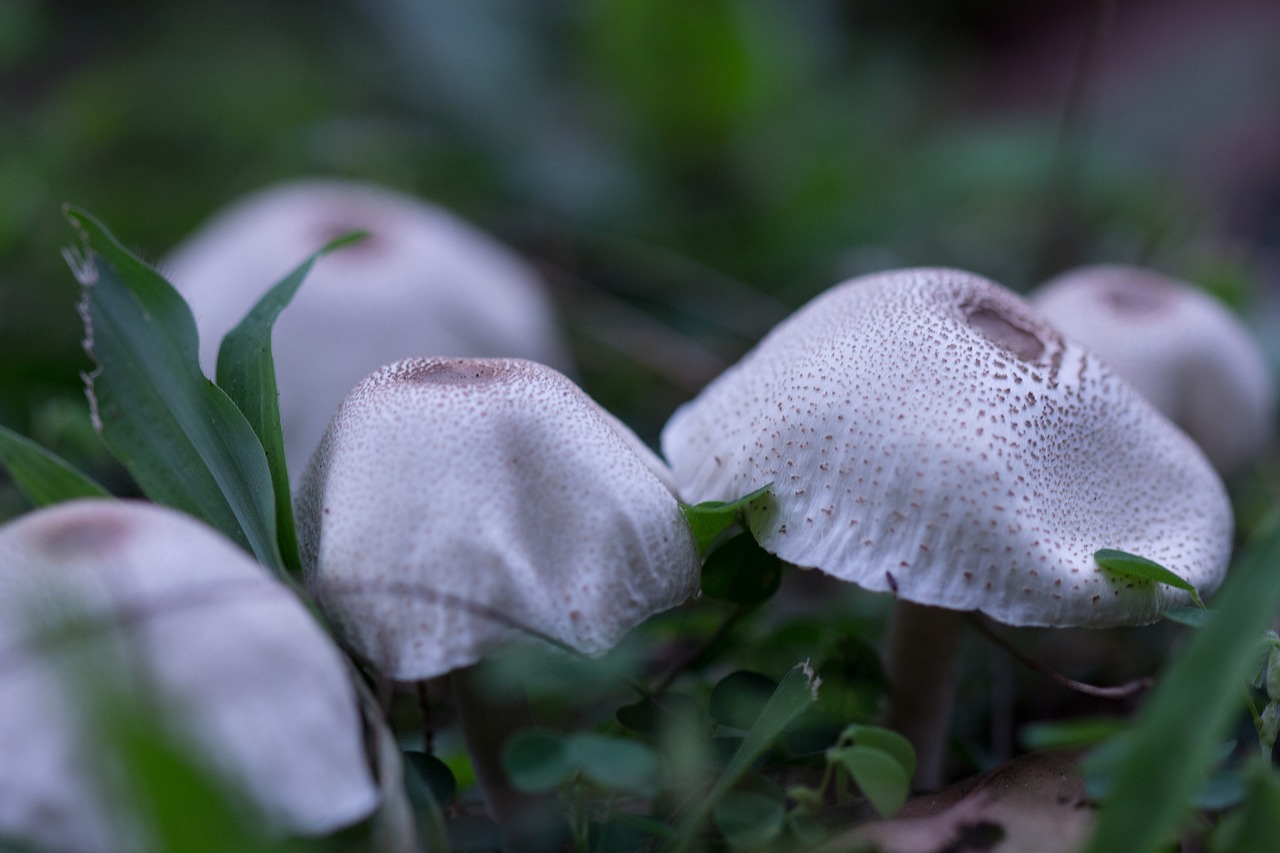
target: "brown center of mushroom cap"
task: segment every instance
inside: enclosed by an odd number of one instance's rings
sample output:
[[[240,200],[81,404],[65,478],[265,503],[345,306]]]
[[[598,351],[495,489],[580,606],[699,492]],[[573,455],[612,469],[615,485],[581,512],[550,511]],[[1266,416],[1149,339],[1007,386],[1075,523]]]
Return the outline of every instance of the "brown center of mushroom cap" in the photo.
[[[357,242],[343,247],[342,255],[347,258],[356,253],[373,254],[381,251],[383,242],[369,224],[374,221],[375,217],[357,217],[346,215],[336,215],[331,218],[326,218],[316,225],[314,243],[318,246],[323,246],[332,241],[355,232],[364,232],[365,236]]]
[[[993,343],[1013,353],[1023,360],[1034,361],[1042,356],[1046,347],[1038,334],[1029,328],[1018,318],[1010,315],[999,306],[988,304],[983,304],[967,311],[966,320],[969,325]]]
[[[1121,314],[1138,315],[1147,315],[1156,313],[1169,304],[1171,297],[1170,291],[1150,281],[1136,279],[1130,281],[1113,283],[1102,290],[1101,297],[1112,309]]]
[[[428,359],[406,361],[395,379],[405,382],[426,385],[459,386],[481,385],[511,377],[516,369],[511,362],[496,360],[468,359]]]
[[[91,553],[103,554],[112,551],[128,534],[128,524],[123,518],[82,515],[78,515],[64,520],[42,532],[38,548],[52,558],[70,558]]]

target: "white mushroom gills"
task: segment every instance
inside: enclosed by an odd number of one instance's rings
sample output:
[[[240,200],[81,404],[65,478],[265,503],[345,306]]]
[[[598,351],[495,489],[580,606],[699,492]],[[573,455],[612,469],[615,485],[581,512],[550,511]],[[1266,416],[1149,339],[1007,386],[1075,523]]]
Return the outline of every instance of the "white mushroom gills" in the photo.
[[[1260,350],[1242,321],[1211,296],[1185,283],[1144,268],[1119,265],[1096,265],[1069,271],[1047,282],[1028,297],[1037,310],[1066,334],[1097,354],[1171,420],[1187,431],[1223,475],[1230,475],[1261,454],[1274,432],[1276,399],[1270,373]]]
[[[216,216],[164,259],[160,266],[190,304],[199,329],[201,363],[212,376],[221,339],[277,281],[330,240],[357,229],[369,232],[369,238],[325,257],[312,271],[276,324],[273,337],[287,458],[291,471],[300,472],[324,432],[330,418],[351,388],[379,366],[413,353],[460,357],[489,356],[528,358],[568,370],[569,361],[544,284],[534,269],[512,250],[442,208],[373,185],[333,180],[301,180],[270,187],[240,200]]]
[[[356,387],[338,411],[303,480],[296,499],[303,561],[310,589],[357,655],[385,676],[406,681],[429,678],[471,664],[531,630],[591,655],[608,650],[629,630],[655,612],[680,604],[696,593],[700,571],[696,549],[675,497],[652,470],[661,460],[635,451],[640,443],[564,375],[528,360],[408,359],[382,368]]]
[[[1105,627],[1149,623],[1170,606],[1189,604],[1189,595],[1171,588],[1110,576],[1092,558],[1097,548],[1119,548],[1158,561],[1208,594],[1218,586],[1229,558],[1234,521],[1223,484],[1197,447],[1097,358],[1062,336],[1014,294],[980,277],[953,270],[920,268],[870,276],[837,285],[802,308],[670,419],[661,441],[685,501],[731,500],[772,482],[772,490],[748,508],[749,528],[764,547],[797,566],[812,567],[875,591],[894,591],[902,601],[952,610],[979,611],[1010,625]],[[940,759],[922,754],[922,770]],[[942,747],[917,744],[922,753]]]
[[[326,834],[372,813],[379,798],[365,753],[356,696],[342,655],[293,595],[232,543],[204,525],[176,511],[135,502],[84,499],[37,511],[0,526],[0,735],[0,837],[25,839],[54,850],[101,851],[132,849],[146,831],[121,815],[118,802],[96,787],[88,769],[105,760],[84,715],[89,714],[67,659],[84,651],[77,644],[33,647],[34,632],[54,629],[65,613],[104,619],[105,629],[86,646],[119,654],[139,689],[151,690],[173,714],[157,723],[193,745],[192,755],[240,789],[272,825],[287,833]]]

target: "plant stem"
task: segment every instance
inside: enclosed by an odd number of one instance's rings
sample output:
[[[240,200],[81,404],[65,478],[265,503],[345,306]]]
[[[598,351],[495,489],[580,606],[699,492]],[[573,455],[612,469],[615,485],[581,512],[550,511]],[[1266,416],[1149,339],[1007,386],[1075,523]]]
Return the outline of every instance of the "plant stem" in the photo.
[[[1079,693],[1100,698],[1115,699],[1129,698],[1151,687],[1154,682],[1150,677],[1138,678],[1120,685],[1102,687],[1068,678],[1020,651],[987,624],[986,620],[976,614],[968,614],[971,618],[971,622],[977,630],[1016,660],[1031,669],[1049,678],[1062,686]]]

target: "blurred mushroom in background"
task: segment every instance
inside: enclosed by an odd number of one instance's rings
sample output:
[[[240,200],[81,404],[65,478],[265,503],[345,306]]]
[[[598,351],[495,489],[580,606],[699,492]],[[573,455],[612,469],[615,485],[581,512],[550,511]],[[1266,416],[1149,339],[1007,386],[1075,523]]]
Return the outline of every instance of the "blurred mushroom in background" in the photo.
[[[368,231],[368,237],[325,258],[313,270],[275,325],[273,343],[287,460],[291,471],[300,472],[345,395],[366,375],[386,363],[417,354],[463,357],[521,357],[570,370],[570,356],[557,328],[552,305],[536,272],[510,249],[439,207],[369,184],[331,180],[301,180],[261,190],[227,208],[167,256],[159,266],[189,302],[199,328],[201,363],[212,376],[222,337],[238,323],[268,289],[311,254],[335,238],[354,231]]]
[[[340,652],[296,596],[230,541],[183,513],[142,502],[86,499],[31,512],[0,527],[0,748],[0,848],[20,840],[47,849],[78,851],[150,850],[161,844],[129,767],[129,742],[112,739],[113,699],[144,717],[149,736],[180,746],[192,767],[225,784],[244,821],[282,834],[328,834],[368,817],[380,803],[362,738],[364,730],[349,667]],[[183,778],[170,767],[167,782]]]
[[[1194,439],[1223,476],[1229,476],[1265,451],[1272,437],[1276,401],[1271,376],[1263,356],[1244,324],[1222,304],[1190,285],[1143,268],[1117,265],[1101,265],[1078,268],[1051,279],[1028,297],[1034,306],[1063,332],[1097,354],[1159,410]]]

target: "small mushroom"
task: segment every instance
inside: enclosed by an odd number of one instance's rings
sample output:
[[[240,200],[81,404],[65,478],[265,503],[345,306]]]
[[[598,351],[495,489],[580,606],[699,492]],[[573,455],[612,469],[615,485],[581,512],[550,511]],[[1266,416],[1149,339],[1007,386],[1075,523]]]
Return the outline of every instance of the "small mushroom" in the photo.
[[[383,367],[357,386],[342,404],[303,478],[296,501],[303,561],[309,588],[356,654],[382,675],[401,680],[425,679],[471,664],[530,629],[590,655],[604,652],[647,616],[686,601],[698,588],[698,557],[675,498],[650,466],[661,463],[635,452],[639,441],[562,374],[527,360],[408,359]]]
[[[1231,474],[1260,454],[1273,434],[1275,395],[1266,362],[1244,324],[1222,304],[1194,287],[1144,268],[1116,265],[1098,265],[1072,270],[1049,281],[1028,297],[1037,310],[1066,334],[1097,354],[1171,420],[1187,431],[1223,475]]]
[[[74,676],[84,655],[113,666],[91,671],[131,697],[148,696],[164,714],[153,722],[189,748],[194,761],[231,784],[270,826],[284,833],[325,834],[367,817],[380,802],[364,749],[356,696],[342,655],[294,595],[229,541],[185,514],[141,502],[80,500],[32,512],[0,527],[0,776],[0,838],[30,842],[45,850],[94,851],[137,849],[149,830],[119,807],[114,754],[106,754],[96,722],[102,710],[87,703],[98,694]]]
[[[658,476],[666,467],[632,434],[558,371],[529,361],[423,358],[390,363],[360,383],[341,406],[306,471],[296,497],[300,543],[308,587],[355,655],[383,676],[398,680],[423,680],[468,667],[513,642],[536,634],[590,655],[605,652],[647,616],[682,603],[697,592],[700,561],[675,497]],[[501,820],[519,808],[499,795],[500,781],[490,775],[501,733],[491,729],[480,744],[466,729],[493,814]],[[479,713],[459,713],[464,725],[497,726]],[[455,699],[471,694],[455,675]]]
[[[1218,586],[1230,554],[1233,520],[1223,484],[1197,447],[1091,353],[1065,339],[1017,296],[983,278],[954,270],[920,268],[870,276],[835,286],[778,326],[752,351],[676,412],[663,430],[662,443],[683,497],[688,502],[732,499],[772,483],[772,488],[747,508],[750,530],[765,548],[794,564],[897,596],[885,652],[893,688],[891,716],[920,752],[917,784],[929,788],[940,781],[960,611],[979,611],[1010,625],[1101,627],[1150,623],[1167,607],[1189,603],[1188,594],[1172,588],[1111,576],[1092,557],[1102,547],[1126,550],[1158,561],[1206,593]]]
[[[371,185],[333,180],[303,180],[267,188],[233,204],[166,257],[160,267],[189,302],[199,327],[201,363],[212,376],[220,342],[270,287],[326,242],[354,230],[368,231],[368,238],[322,259],[276,322],[273,339],[287,458],[291,471],[301,470],[347,391],[372,370],[407,353],[424,352],[447,356],[504,356],[528,358],[568,369],[568,356],[554,323],[552,308],[537,273],[513,252],[444,209]]]

